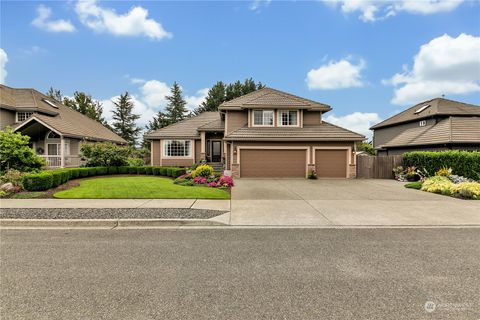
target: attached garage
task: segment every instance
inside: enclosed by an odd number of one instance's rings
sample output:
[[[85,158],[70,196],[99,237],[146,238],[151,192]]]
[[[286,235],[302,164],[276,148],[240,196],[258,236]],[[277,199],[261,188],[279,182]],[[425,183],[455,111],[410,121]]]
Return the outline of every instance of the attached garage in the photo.
[[[348,153],[348,149],[316,149],[315,152],[315,165],[318,177],[323,178],[347,178]]]
[[[240,177],[274,177],[297,178],[306,178],[307,162],[307,148],[301,149],[254,149],[242,148],[240,151]]]

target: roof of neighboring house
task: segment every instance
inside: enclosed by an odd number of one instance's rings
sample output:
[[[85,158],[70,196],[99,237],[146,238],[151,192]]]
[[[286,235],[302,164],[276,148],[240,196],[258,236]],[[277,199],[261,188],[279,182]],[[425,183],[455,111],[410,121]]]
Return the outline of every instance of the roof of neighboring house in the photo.
[[[220,112],[204,112],[198,115],[181,121],[163,128],[145,134],[145,138],[189,138],[191,139],[200,138],[199,128],[203,126],[211,124],[214,125],[216,121],[220,121]],[[222,126],[221,130],[225,129]]]
[[[53,129],[64,136],[99,141],[111,141],[117,143],[126,143],[125,140],[98,122],[90,118],[33,89],[19,89],[11,88],[0,84],[0,107],[17,111],[24,112],[22,111],[34,112],[33,116],[22,122],[12,126],[16,131],[32,121],[37,121]]]
[[[323,121],[321,125],[313,126],[304,126],[303,128],[267,127],[242,127],[232,132],[225,136],[225,140],[240,141],[272,141],[276,140],[285,141],[356,141],[362,141],[366,138],[362,135],[351,131]]]
[[[270,88],[265,87],[232,100],[225,102],[220,105],[219,110],[236,110],[263,107],[273,107],[277,109],[282,108],[308,109],[326,112],[331,110],[330,106],[284,92]]]
[[[436,98],[431,100],[425,101],[418,104],[373,126],[369,129],[377,129],[402,123],[420,120],[434,116],[480,116],[480,106],[441,98]]]
[[[407,129],[385,144],[378,147],[380,148],[413,146],[439,144],[460,143],[471,143],[480,144],[480,117],[451,117],[443,119],[434,125]]]

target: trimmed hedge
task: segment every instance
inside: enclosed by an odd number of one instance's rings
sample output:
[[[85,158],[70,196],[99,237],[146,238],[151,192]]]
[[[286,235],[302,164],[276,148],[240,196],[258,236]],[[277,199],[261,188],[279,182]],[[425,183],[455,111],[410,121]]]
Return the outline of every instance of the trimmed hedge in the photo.
[[[409,152],[404,154],[403,157],[404,165],[408,167],[410,166],[414,166],[421,170],[425,169],[429,175],[434,175],[436,171],[442,168],[451,168],[454,174],[476,180],[480,180],[480,152],[456,151],[441,151],[437,152],[431,151],[426,152]]]
[[[120,167],[96,167],[74,168],[49,170],[38,173],[29,174],[25,175],[22,182],[26,191],[41,191],[56,187],[72,179],[81,178],[91,176],[113,174],[143,174],[167,176],[175,178],[186,173],[186,169],[177,167],[152,167],[148,166],[134,167],[129,167],[124,166]]]

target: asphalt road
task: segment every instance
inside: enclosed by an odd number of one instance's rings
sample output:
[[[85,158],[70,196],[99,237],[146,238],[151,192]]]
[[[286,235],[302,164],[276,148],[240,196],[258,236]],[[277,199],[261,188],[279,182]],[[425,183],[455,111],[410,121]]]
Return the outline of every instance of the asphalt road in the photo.
[[[1,319],[299,319],[480,319],[480,229],[272,229],[156,230],[1,230]],[[432,313],[425,310],[427,300],[436,304]]]

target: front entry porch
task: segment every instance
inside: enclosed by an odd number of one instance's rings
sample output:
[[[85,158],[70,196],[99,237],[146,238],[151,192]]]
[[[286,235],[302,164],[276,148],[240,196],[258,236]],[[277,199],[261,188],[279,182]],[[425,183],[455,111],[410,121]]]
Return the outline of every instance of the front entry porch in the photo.
[[[219,131],[209,132],[202,131],[201,134],[201,149],[200,158],[208,163],[207,164],[213,167],[215,171],[220,172],[224,170],[225,158],[225,154],[226,150],[225,148],[223,139],[224,133]]]

